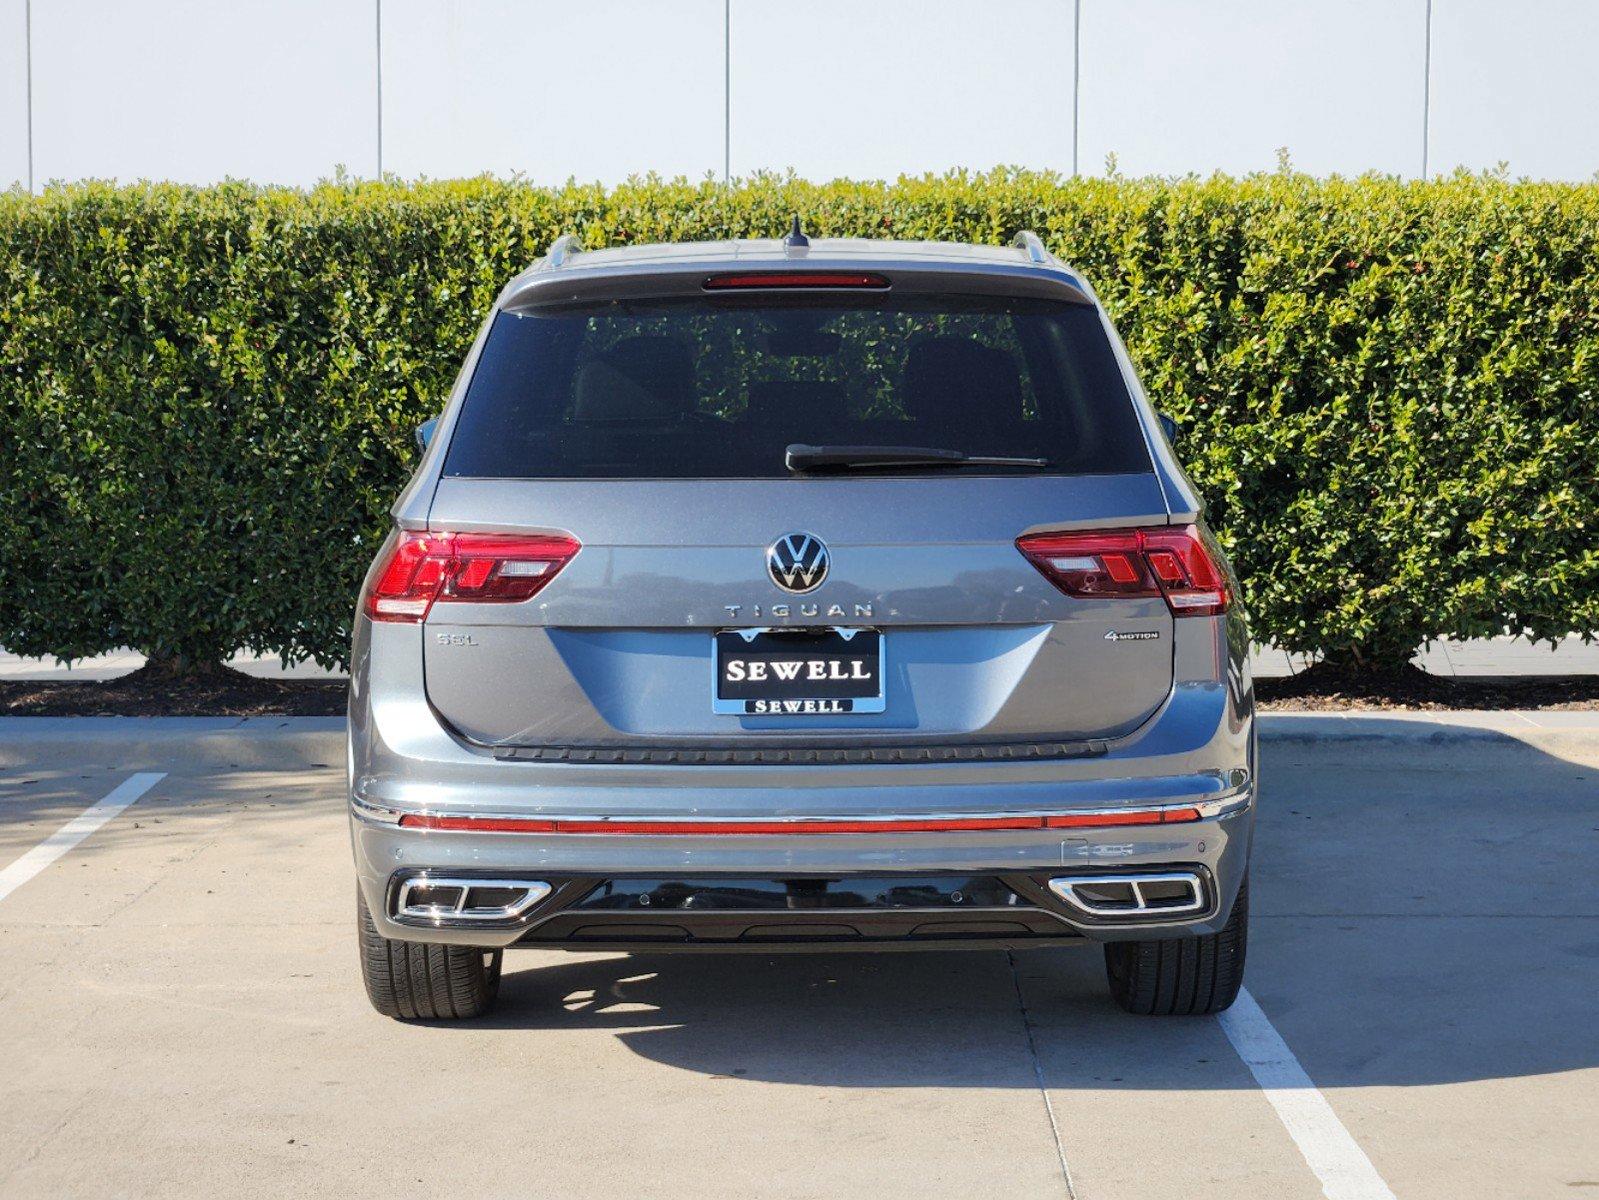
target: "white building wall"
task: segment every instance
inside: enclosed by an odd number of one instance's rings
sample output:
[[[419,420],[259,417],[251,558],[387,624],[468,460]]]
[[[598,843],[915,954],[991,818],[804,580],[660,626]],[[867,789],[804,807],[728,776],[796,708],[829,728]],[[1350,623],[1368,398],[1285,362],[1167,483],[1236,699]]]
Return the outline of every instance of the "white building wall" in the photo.
[[[806,179],[873,178],[1010,164],[1071,172],[1074,6],[1059,0],[1006,0],[996,3],[944,0],[733,0],[731,27],[732,172],[793,169]]]
[[[0,187],[29,180],[27,59],[32,55],[32,184],[89,177],[207,182],[229,176],[304,186],[343,168],[370,176],[381,168],[406,178],[519,173],[535,182],[615,181],[646,171],[694,177],[792,168],[805,177],[893,178],[896,174],[1008,165],[1096,173],[1113,152],[1123,174],[1269,170],[1284,146],[1296,167],[1316,173],[1378,171],[1415,175],[1508,163],[1511,175],[1588,180],[1599,165],[1599,0],[725,0],[130,0],[0,0]]]
[[[599,179],[611,183],[646,171],[697,178],[722,173],[724,106],[723,0],[585,0],[584,4],[496,0],[384,0],[384,169],[407,178],[521,173],[541,183]]]
[[[307,184],[343,165],[352,173],[370,175],[376,168],[375,35],[373,3],[362,0],[32,0],[34,182],[99,177],[207,182],[229,177]]]
[[[1434,0],[1430,171],[1448,171],[1462,164],[1473,170],[1491,169],[1504,160],[1513,175],[1576,180],[1592,179],[1599,170],[1599,3],[1594,0]]]
[[[1317,174],[1419,173],[1422,143],[1427,0],[1084,0],[1080,159],[1085,170],[1099,171],[1113,152],[1122,175],[1236,172],[1272,170],[1283,147],[1297,168]]]

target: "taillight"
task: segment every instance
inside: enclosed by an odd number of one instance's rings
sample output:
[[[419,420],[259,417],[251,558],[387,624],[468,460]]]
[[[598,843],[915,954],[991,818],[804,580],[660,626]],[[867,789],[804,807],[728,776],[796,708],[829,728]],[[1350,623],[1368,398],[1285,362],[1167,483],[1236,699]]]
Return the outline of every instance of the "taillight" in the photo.
[[[454,602],[493,603],[523,601],[535,595],[581,549],[577,540],[567,537],[464,533],[433,533],[402,531],[362,602],[364,611],[372,620],[413,623],[423,621],[435,603]]]
[[[1108,810],[1044,815],[841,819],[765,818],[739,819],[561,818],[478,817],[407,813],[398,822],[402,828],[477,833],[536,833],[674,836],[680,835],[797,836],[801,835],[1005,831],[1069,828],[1098,828],[1194,822],[1205,818],[1198,807]]]
[[[1082,598],[1133,598],[1163,596],[1174,616],[1215,615],[1225,612],[1231,597],[1217,552],[1206,534],[1193,524],[1185,526],[1025,536],[1017,540],[1017,548],[1066,595]]]
[[[782,271],[778,272],[754,272],[714,275],[704,280],[703,289],[711,291],[745,289],[805,288],[838,289],[865,289],[882,290],[891,286],[887,278],[876,274],[851,272]]]

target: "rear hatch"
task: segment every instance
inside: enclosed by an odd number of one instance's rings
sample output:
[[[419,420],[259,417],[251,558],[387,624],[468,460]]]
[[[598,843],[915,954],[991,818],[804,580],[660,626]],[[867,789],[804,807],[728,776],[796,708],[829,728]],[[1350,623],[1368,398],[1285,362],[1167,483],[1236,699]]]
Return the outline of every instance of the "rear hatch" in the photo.
[[[644,299],[598,299],[498,313],[453,426],[428,521],[434,535],[513,534],[484,551],[471,585],[445,586],[425,614],[425,676],[430,703],[463,737],[488,745],[633,748],[787,744],[1017,743],[1113,737],[1137,727],[1162,704],[1172,684],[1171,610],[1160,595],[1092,586],[1069,596],[1016,547],[1024,534],[1164,525],[1168,517],[1140,427],[1096,309],[1081,299],[959,294],[857,275],[852,286],[756,286]],[[878,462],[864,448],[917,448],[1028,463]],[[790,453],[805,445],[839,450],[819,463]]]

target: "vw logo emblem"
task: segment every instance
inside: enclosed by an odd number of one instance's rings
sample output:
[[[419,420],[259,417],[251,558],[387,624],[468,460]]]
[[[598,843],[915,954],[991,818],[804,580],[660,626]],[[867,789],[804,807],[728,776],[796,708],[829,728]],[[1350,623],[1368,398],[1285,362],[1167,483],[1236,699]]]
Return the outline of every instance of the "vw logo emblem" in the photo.
[[[776,586],[793,593],[808,593],[819,587],[826,577],[829,567],[829,552],[820,538],[812,534],[800,532],[787,535],[774,542],[766,551],[767,570]]]

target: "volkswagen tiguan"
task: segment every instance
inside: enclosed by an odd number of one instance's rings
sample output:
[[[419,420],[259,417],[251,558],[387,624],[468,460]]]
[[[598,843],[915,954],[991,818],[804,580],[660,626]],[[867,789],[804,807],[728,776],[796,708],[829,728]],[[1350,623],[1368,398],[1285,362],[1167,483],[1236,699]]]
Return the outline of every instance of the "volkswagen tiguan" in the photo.
[[[796,223],[788,238],[583,251],[571,236],[506,286],[483,324],[362,588],[356,621],[350,704],[349,785],[364,983],[377,1010],[398,1019],[466,1019],[492,1007],[505,949],[774,951],[1100,946],[1114,1000],[1134,1013],[1203,1014],[1231,1004],[1244,970],[1256,750],[1246,631],[1235,582],[1120,340],[1088,283],[1026,232],[1008,247],[807,238]]]

